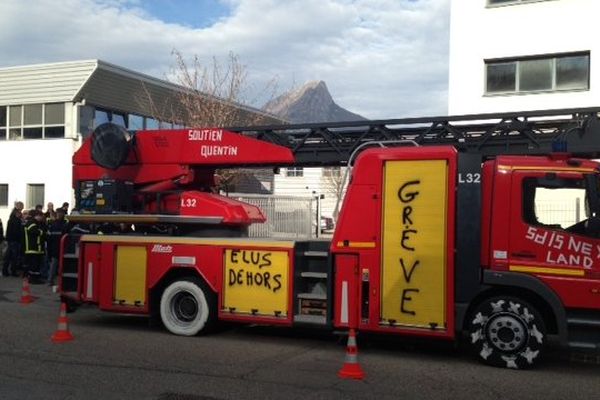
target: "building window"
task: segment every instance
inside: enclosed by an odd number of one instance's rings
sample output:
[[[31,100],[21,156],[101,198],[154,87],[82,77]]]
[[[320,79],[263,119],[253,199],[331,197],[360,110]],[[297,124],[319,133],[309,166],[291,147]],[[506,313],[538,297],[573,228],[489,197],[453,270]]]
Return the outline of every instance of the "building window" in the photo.
[[[286,169],[286,176],[289,177],[302,177],[303,175],[303,167],[290,167]]]
[[[94,121],[94,125],[93,123],[94,128],[110,121],[108,112],[103,110],[97,110],[99,109],[95,110]]]
[[[22,106],[9,106],[8,110],[9,120],[9,140],[15,140],[22,139]]]
[[[7,127],[8,129],[8,139],[12,140],[54,138],[64,138],[64,103],[58,103],[54,104],[37,104],[19,105],[0,108],[0,140],[6,140]],[[8,127],[5,124],[8,120]]]
[[[128,129],[133,130],[143,130],[144,128],[144,117],[137,115],[133,114],[129,114],[128,117]]]
[[[65,138],[65,103],[55,103],[53,104],[45,104],[44,109],[44,138]]]
[[[159,127],[159,121],[153,118],[146,118],[146,129],[149,130],[157,130]]]
[[[97,108],[95,111],[93,128],[95,128],[104,123],[110,122],[114,124],[118,125],[124,128],[127,128],[126,121],[127,121],[126,114],[104,109]]]
[[[132,113],[130,114],[103,108],[96,107],[92,108],[93,116],[92,130],[88,129],[89,122],[82,127],[82,135],[84,139],[88,137],[93,129],[104,123],[110,122],[132,131],[145,130],[172,129],[181,128],[184,126],[170,121],[164,121],[149,117]],[[85,110],[86,114],[90,111],[89,110]],[[84,112],[84,108],[82,108],[82,115]],[[89,121],[89,117],[85,120]],[[83,116],[81,118],[83,121]]]
[[[45,197],[44,199],[45,185],[43,184],[27,184],[26,205],[27,209],[33,209],[37,205],[45,205]]]
[[[0,106],[0,140],[6,140],[7,128],[7,107],[5,106]]]
[[[95,109],[91,106],[87,105],[78,107],[79,115],[79,125],[78,132],[82,135],[82,139],[85,139],[89,137],[94,128],[94,123]]]
[[[7,207],[8,205],[8,184],[0,184],[0,207]]]
[[[589,90],[589,76],[590,58],[589,53],[579,53],[577,54],[566,54],[542,57],[532,57],[520,59],[489,60],[485,62],[486,68],[486,94],[528,93],[533,92],[542,92],[568,90]]]

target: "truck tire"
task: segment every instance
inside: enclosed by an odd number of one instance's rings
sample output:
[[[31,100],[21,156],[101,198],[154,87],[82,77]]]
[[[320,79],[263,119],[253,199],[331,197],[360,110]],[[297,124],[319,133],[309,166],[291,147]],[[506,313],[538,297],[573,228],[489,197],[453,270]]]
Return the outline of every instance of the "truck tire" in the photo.
[[[541,357],[546,338],[546,328],[541,314],[530,304],[516,297],[504,296],[497,297],[489,298],[480,303],[472,314],[468,329],[470,345],[481,361],[489,365],[508,368],[523,369],[532,367]]]
[[[162,293],[160,303],[160,315],[163,325],[173,334],[184,336],[193,336],[205,331],[212,325],[215,318],[215,311],[213,295],[205,284],[197,278],[184,278],[179,280],[174,281],[167,286]]]

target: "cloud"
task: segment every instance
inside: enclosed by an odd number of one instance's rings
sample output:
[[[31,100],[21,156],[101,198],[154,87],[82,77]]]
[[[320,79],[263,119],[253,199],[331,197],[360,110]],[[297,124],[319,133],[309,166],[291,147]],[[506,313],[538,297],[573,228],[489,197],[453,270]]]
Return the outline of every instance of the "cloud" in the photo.
[[[165,77],[176,63],[170,52],[175,48],[185,56],[197,55],[208,62],[213,56],[224,57],[231,51],[237,54],[246,66],[253,86],[259,87],[274,77],[278,77],[280,89],[288,89],[309,80],[325,80],[337,103],[344,107],[370,118],[389,118],[438,114],[446,114],[448,45],[449,0],[221,0],[230,11],[211,25],[197,29],[188,26],[164,22],[143,8],[144,2],[136,0],[35,0],[24,2],[17,0],[3,0],[0,15],[0,66],[97,58],[159,77]]]

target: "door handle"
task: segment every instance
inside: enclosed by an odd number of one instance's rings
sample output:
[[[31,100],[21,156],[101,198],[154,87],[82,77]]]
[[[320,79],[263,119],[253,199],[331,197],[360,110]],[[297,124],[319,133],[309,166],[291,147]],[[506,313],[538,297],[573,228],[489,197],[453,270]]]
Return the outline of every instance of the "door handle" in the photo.
[[[526,252],[514,252],[516,253],[511,253],[512,258],[513,257],[526,258],[532,259],[536,258],[536,255],[532,253]]]

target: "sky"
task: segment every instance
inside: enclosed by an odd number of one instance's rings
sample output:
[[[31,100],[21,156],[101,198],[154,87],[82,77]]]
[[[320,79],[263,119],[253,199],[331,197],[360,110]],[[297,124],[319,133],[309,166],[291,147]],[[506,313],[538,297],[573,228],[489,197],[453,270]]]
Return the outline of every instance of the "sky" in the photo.
[[[60,0],[0,0],[0,67],[75,60],[98,59],[164,79],[171,79],[176,68],[174,49],[189,61],[196,56],[208,66],[214,57],[226,65],[229,53],[237,55],[247,74],[248,90],[245,100],[259,108],[266,93],[272,93],[271,82],[276,81],[276,93],[281,93],[313,80],[325,81],[335,101],[346,109],[372,119],[443,115],[447,114],[449,23],[449,0]]]

